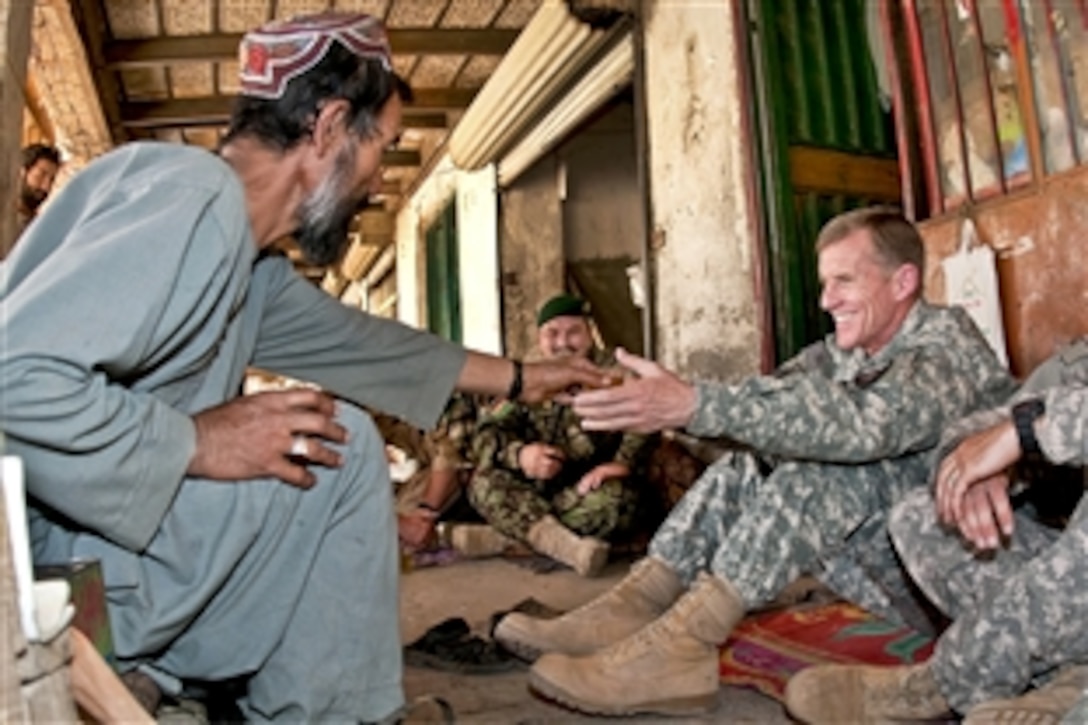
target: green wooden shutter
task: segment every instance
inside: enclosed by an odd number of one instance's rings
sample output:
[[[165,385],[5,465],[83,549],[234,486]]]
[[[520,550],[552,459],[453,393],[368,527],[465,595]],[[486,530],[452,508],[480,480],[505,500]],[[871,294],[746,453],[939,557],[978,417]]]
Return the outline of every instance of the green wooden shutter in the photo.
[[[456,342],[462,341],[458,263],[458,251],[455,202],[451,201],[426,232],[426,263],[428,326],[429,330],[449,340]]]

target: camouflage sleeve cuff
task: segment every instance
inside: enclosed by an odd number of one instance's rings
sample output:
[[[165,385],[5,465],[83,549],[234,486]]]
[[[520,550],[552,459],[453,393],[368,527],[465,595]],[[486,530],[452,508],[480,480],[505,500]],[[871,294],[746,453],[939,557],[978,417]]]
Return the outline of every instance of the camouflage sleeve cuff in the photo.
[[[930,484],[935,486],[937,473],[941,461],[948,456],[968,437],[995,426],[1009,419],[1009,410],[1006,406],[997,409],[978,411],[956,421],[945,428],[942,434],[933,459],[934,463],[930,471]]]
[[[1042,451],[1048,460],[1055,464],[1081,466],[1088,465],[1088,386],[1056,387],[1048,391],[1045,397],[1046,405],[1046,414],[1036,423],[1036,434]]]
[[[500,465],[513,471],[521,471],[519,459],[520,452],[525,444],[523,441],[514,441],[503,448],[500,452],[497,458]]]
[[[697,396],[695,412],[686,427],[687,431],[693,435],[703,437],[720,437],[728,435],[729,413],[736,398],[736,386],[699,381],[694,384]]]

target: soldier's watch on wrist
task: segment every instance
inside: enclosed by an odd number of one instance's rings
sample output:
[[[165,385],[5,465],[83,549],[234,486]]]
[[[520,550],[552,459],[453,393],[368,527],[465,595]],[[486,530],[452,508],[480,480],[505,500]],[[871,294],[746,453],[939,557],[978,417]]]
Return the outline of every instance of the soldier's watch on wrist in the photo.
[[[1012,407],[1012,418],[1023,454],[1040,454],[1040,447],[1036,436],[1034,424],[1046,412],[1044,399],[1038,398],[1023,400]]]

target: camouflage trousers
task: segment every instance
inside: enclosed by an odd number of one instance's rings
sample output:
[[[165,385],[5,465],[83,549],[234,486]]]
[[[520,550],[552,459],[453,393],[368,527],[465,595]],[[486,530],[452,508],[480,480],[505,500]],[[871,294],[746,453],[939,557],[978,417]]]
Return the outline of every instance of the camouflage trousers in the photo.
[[[923,591],[953,622],[940,638],[930,664],[946,698],[960,713],[985,700],[1017,696],[1030,686],[1042,683],[1054,668],[1072,662],[1088,663],[1088,499],[1080,501],[1064,532],[1041,524],[1018,510],[1012,540],[996,554],[984,558],[974,555],[957,534],[944,528],[938,521],[931,493],[927,490],[914,492],[894,508],[889,521],[889,530],[903,562]]]
[[[781,463],[768,472],[751,453],[728,453],[708,468],[672,511],[651,541],[650,554],[663,560],[689,585],[700,571],[708,570],[732,583],[750,609],[769,602],[786,585],[804,573],[820,573],[825,560],[848,561],[855,533],[874,517],[881,517],[908,483],[889,480],[879,465],[856,466],[790,461]]]
[[[563,481],[540,484],[508,470],[491,468],[477,472],[468,485],[467,490],[470,503],[489,524],[501,533],[524,542],[531,526],[548,515],[552,515],[568,528],[581,535],[606,539],[629,530],[635,522],[638,510],[638,491],[629,481],[614,478],[605,480],[601,486],[583,496],[575,488],[577,480],[565,485]]]

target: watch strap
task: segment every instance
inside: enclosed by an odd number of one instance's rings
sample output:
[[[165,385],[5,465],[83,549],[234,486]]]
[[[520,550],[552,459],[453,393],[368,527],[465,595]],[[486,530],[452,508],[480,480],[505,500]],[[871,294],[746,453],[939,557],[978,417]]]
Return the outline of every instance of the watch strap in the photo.
[[[1039,398],[1032,398],[1020,402],[1012,407],[1012,418],[1023,454],[1037,454],[1041,452],[1035,431],[1035,423],[1045,412],[1045,402]]]

